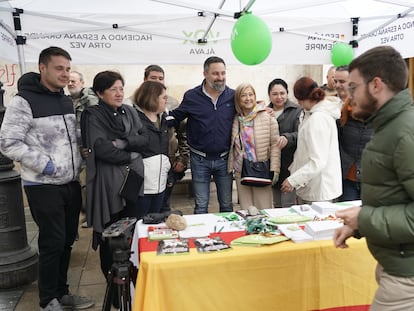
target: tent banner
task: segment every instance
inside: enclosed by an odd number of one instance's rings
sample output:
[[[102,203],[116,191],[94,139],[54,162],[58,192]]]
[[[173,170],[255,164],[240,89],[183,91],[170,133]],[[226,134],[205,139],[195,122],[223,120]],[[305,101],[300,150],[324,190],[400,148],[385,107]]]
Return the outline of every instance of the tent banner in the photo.
[[[403,18],[399,18],[386,26],[373,28],[371,23],[369,21],[365,22],[362,19],[359,25],[360,34],[369,34],[361,38],[360,37],[359,46],[357,53],[358,55],[367,50],[375,46],[388,45],[392,46],[399,51],[404,58],[414,57],[414,51],[413,47],[414,37],[414,16],[408,16]]]
[[[158,15],[128,17],[122,16],[88,16],[88,22],[83,21],[76,23],[79,18],[55,19],[22,14],[22,34],[27,37],[27,42],[24,48],[26,62],[33,63],[38,61],[39,52],[47,46],[60,46],[71,54],[73,63],[80,64],[147,64],[152,63],[175,64],[202,64],[206,58],[214,55],[222,57],[229,64],[240,64],[231,51],[231,34],[235,19],[217,19],[210,30],[206,29],[206,17],[190,16],[177,16],[173,18],[160,20]],[[273,45],[271,53],[264,62],[270,64],[323,64],[330,63],[330,51],[335,42],[343,40],[347,42],[351,40],[352,24],[348,22],[337,23],[305,27],[307,21],[302,18],[288,24],[279,19],[276,21],[269,17],[263,19],[269,27],[273,34]],[[199,39],[205,39],[206,43],[199,43]],[[296,24],[296,29],[290,26]]]

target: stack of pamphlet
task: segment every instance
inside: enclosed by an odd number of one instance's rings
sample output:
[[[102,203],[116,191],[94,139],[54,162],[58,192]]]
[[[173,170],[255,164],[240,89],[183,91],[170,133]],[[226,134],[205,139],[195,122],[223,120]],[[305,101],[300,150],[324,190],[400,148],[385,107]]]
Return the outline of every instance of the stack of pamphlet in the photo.
[[[178,238],[180,233],[176,230],[169,228],[165,226],[149,226],[148,229],[148,240],[152,241],[156,241],[161,240]]]
[[[193,224],[188,224],[186,228],[183,230],[179,231],[179,234],[180,238],[192,238],[205,237],[209,236],[210,232],[210,228],[207,224],[203,223],[197,223]]]
[[[328,215],[330,214],[335,215],[335,213],[340,207],[337,205],[331,202],[323,201],[325,202],[312,202],[311,208],[320,214],[324,215]]]
[[[343,226],[343,223],[337,220],[324,220],[322,221],[311,221],[306,223],[304,229],[305,232],[310,235],[313,239],[314,240],[327,240],[332,239],[334,234],[335,230]]]
[[[297,243],[305,242],[314,240],[313,239],[313,237],[307,233],[302,229],[302,227],[297,224],[282,224],[278,225],[278,228],[283,234],[294,242]]]

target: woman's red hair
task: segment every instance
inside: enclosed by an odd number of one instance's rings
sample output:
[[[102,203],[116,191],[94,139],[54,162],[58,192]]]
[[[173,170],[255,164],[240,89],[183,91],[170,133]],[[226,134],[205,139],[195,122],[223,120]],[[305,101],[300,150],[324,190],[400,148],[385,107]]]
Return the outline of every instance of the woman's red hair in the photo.
[[[293,89],[294,91],[294,96],[299,100],[304,100],[308,99],[310,100],[319,102],[325,98],[325,91],[319,87],[317,83],[312,79],[308,77],[303,77],[296,81],[296,82]]]

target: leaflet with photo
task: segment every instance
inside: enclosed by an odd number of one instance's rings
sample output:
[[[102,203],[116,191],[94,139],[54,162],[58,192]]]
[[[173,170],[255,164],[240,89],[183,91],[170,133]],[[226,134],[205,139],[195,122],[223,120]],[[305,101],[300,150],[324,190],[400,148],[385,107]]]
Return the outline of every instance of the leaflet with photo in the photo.
[[[158,242],[157,255],[171,255],[184,254],[188,254],[189,252],[189,244],[188,239],[164,239],[166,240],[161,240]]]
[[[198,252],[203,253],[213,252],[220,251],[228,249],[230,249],[230,246],[219,237],[209,238],[210,237],[206,237],[204,238],[198,238],[194,239],[194,243],[196,247]]]

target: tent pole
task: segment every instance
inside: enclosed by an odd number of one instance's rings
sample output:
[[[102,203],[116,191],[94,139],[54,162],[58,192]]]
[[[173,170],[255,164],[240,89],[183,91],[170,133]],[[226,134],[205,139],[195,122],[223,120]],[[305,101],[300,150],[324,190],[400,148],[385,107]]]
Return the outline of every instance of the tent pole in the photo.
[[[226,11],[225,11],[218,9],[213,9],[198,5],[196,6],[191,6],[187,3],[184,3],[180,1],[174,0],[175,1],[169,0],[149,0],[152,1],[162,3],[175,6],[182,7],[195,10],[208,12],[211,13],[217,14],[220,16],[233,17],[233,15]]]
[[[249,11],[249,10],[256,0],[250,0],[243,9],[242,12],[246,12]]]
[[[21,9],[14,9],[16,10],[12,13],[13,15],[14,26],[16,33],[16,39],[17,49],[20,67],[20,75],[22,75],[27,72],[26,71],[26,67],[24,53],[23,45],[26,44],[26,37],[22,36],[21,30],[21,26],[20,15],[24,11]]]
[[[412,11],[414,11],[414,8],[410,8],[405,11],[404,12],[397,15],[388,21],[375,28],[369,32],[365,34],[361,35],[361,37],[356,40],[358,42],[367,38],[372,34],[388,25],[397,20],[404,17],[409,13]]]
[[[206,30],[202,38],[198,39],[198,43],[200,44],[204,44],[207,43],[207,39],[206,38],[214,23],[218,15],[219,14],[214,14],[214,16]],[[225,2],[225,0],[221,0],[223,1],[221,2],[218,9],[221,9],[223,6]],[[199,16],[202,16],[203,12],[199,12]]]

